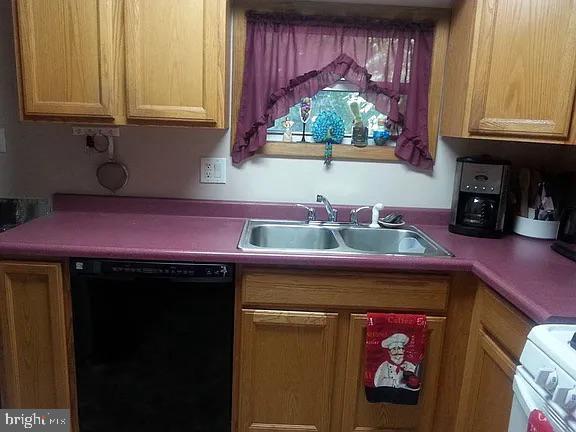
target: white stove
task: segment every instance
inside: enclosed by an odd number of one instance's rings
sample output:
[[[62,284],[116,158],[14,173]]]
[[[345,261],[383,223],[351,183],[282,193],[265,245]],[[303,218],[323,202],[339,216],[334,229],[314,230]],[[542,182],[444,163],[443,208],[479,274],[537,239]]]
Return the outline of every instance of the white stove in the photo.
[[[576,325],[542,325],[534,328],[530,333],[521,357],[514,380],[514,396],[508,432],[526,432],[528,428],[528,417],[533,410],[538,410],[545,414],[555,432],[576,432],[576,347]]]

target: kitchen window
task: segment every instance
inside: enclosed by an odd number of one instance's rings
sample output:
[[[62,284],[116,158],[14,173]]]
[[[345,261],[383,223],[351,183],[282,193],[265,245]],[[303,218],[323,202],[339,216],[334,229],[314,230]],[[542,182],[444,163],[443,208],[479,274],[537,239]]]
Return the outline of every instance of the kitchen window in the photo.
[[[399,159],[422,170],[432,169],[437,141],[439,103],[437,103],[443,72],[449,16],[442,11],[422,15],[395,8],[359,9],[347,17],[325,16],[325,7],[313,8],[304,15],[270,6],[266,12],[258,11],[248,2],[234,8],[234,24],[238,31],[235,40],[234,82],[242,83],[242,88],[234,91],[232,123],[236,124],[231,154],[234,164],[239,164],[256,155],[302,158],[322,158],[327,161],[328,148],[320,137],[326,128],[336,125],[336,137],[333,141],[333,158],[379,161]],[[314,118],[325,112],[323,128],[316,127],[316,141],[309,134],[304,144],[296,145],[302,137],[302,123],[299,119],[299,105],[304,98],[312,98],[311,117],[305,127],[307,134],[313,132]],[[384,144],[376,145],[371,135],[378,116],[385,122],[392,139],[388,140],[384,129]],[[359,102],[361,115],[355,114],[354,145],[350,145],[351,123],[350,101]],[[291,142],[283,142],[286,118],[293,122]]]
[[[333,111],[344,121],[345,129],[343,144],[351,144],[352,130],[354,121],[354,117],[350,109],[350,103],[357,102],[359,106],[362,118],[369,130],[370,139],[368,145],[373,145],[372,132],[377,126],[378,119],[385,115],[376,110],[375,105],[361,97],[357,86],[345,80],[340,80],[340,82],[325,88],[312,97],[312,113],[306,126],[305,139],[307,143],[313,143],[311,127],[320,113],[327,111]],[[301,143],[303,128],[303,123],[300,116],[300,103],[291,107],[288,114],[275,120],[274,125],[268,129],[267,142],[283,142],[283,135],[285,131],[283,124],[286,119],[293,122],[292,133],[292,143]],[[394,140],[389,140],[386,145],[394,146]]]

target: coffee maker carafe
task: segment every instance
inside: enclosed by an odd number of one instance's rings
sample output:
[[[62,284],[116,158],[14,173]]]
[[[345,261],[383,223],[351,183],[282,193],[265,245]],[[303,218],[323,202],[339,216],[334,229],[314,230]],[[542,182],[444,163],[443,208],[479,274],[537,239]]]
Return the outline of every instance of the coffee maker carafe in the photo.
[[[499,238],[503,235],[509,184],[510,162],[496,159],[486,156],[478,157],[463,157],[457,159],[457,164],[452,205],[452,217],[449,232],[476,237]]]

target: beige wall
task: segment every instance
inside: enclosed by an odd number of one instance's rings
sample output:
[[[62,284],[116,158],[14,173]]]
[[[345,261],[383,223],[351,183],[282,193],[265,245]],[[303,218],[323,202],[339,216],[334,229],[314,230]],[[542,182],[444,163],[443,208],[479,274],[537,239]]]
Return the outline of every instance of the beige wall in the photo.
[[[259,158],[245,163],[240,169],[228,165],[228,183],[224,185],[204,185],[199,183],[198,160],[206,156],[227,157],[229,152],[229,135],[223,132],[178,128],[122,127],[117,152],[130,169],[130,181],[121,194],[143,196],[301,202],[312,202],[317,193],[325,193],[334,203],[369,204],[379,201],[391,206],[403,206],[448,208],[450,204],[456,155],[473,153],[489,153],[537,165],[564,167],[576,167],[576,148],[567,149],[551,146],[473,142],[458,140],[440,140],[436,167],[432,175],[417,172],[400,163],[368,163],[335,161],[330,169],[324,168],[321,161],[274,159]],[[46,124],[20,124],[17,120],[17,106],[15,69],[12,42],[10,7],[8,0],[0,0],[0,127],[6,128],[8,152],[0,155],[0,196],[48,196],[55,192],[107,194],[96,182],[95,169],[105,158],[101,155],[85,152],[83,138],[71,136],[71,126]]]

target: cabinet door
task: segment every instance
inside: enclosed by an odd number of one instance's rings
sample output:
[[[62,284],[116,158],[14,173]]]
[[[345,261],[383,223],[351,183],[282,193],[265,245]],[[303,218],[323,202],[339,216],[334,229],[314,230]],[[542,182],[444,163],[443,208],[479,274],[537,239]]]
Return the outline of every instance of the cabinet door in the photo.
[[[472,432],[501,431],[507,431],[513,395],[512,385],[516,366],[514,362],[496,343],[491,337],[481,329],[477,335],[477,343],[474,359],[466,358],[474,368],[467,369],[464,378],[464,384],[468,389],[468,400],[461,404],[457,426],[457,430],[464,430]]]
[[[307,431],[330,432],[331,405],[335,356],[337,314],[330,313],[268,311],[246,310],[242,311],[241,349],[239,393],[240,397],[239,422],[239,431],[280,432]]]
[[[225,88],[226,66],[225,62],[226,30],[226,0],[125,0],[126,65],[128,108],[128,119],[192,122],[223,127],[225,110]]]
[[[0,263],[0,324],[2,351],[1,375],[3,379],[1,385],[3,408],[70,408],[70,393],[67,322],[65,308],[64,284],[60,264],[20,263]]]
[[[576,85],[576,0],[527,1],[523,0],[480,0],[480,23],[475,63],[475,77],[473,82],[469,128],[470,132],[499,135],[543,137],[563,139],[569,135]]]
[[[428,337],[428,345],[424,365],[423,385],[419,403],[415,406],[370,403],[366,401],[363,382],[365,338],[366,334],[366,314],[352,314],[351,318],[348,345],[347,363],[345,373],[344,407],[343,411],[342,432],[386,432],[394,430],[423,432],[431,430],[436,399],[436,395],[439,373],[449,373],[448,368],[441,368],[441,360],[445,323],[445,317],[428,317],[429,332]]]
[[[15,0],[18,32],[17,43],[19,50],[23,114],[29,116],[61,116],[111,118],[115,91],[114,87],[115,41],[117,42],[120,10],[117,0]]]

